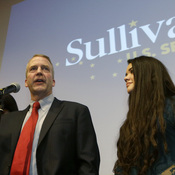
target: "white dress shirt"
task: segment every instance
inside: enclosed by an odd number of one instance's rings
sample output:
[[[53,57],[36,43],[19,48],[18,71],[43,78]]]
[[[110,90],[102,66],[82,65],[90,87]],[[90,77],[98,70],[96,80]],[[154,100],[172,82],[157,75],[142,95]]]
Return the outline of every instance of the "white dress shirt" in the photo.
[[[39,113],[38,119],[35,130],[34,136],[32,149],[31,158],[30,166],[29,175],[37,175],[36,158],[36,151],[38,143],[40,133],[42,126],[43,123],[49,110],[54,99],[53,94],[50,95],[39,101],[40,105],[40,109],[38,111],[38,115]],[[24,120],[22,128],[23,128],[23,127],[30,116],[32,111],[32,106],[35,101],[31,101],[30,106],[30,108],[26,115],[25,119]]]

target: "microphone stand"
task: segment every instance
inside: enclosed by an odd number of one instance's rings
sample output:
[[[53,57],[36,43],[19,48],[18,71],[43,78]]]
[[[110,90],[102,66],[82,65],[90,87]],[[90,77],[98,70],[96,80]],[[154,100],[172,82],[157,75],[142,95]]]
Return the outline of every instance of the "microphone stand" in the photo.
[[[4,106],[2,98],[3,95],[0,95],[0,123],[1,121],[1,117],[3,113],[4,107]]]

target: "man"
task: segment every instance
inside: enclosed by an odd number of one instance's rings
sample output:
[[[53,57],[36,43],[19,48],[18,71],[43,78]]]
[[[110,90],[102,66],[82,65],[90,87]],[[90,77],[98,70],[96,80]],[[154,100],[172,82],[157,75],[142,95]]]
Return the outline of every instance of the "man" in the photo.
[[[55,85],[53,66],[48,56],[42,55],[34,55],[27,64],[25,86],[29,88],[31,96],[31,102],[30,106],[32,106],[34,102],[39,102],[40,108],[38,111],[38,118],[33,139],[31,155],[29,166],[29,174],[32,175],[98,175],[100,158],[96,137],[91,118],[89,110],[86,106],[73,102],[61,101],[53,97],[52,89]],[[29,107],[23,111],[10,113],[3,117],[0,124],[0,175],[16,175],[14,174],[20,175],[18,166],[15,163],[16,156],[20,138],[22,134],[28,119],[30,118],[32,107]],[[28,174],[28,172],[23,172],[20,174]]]

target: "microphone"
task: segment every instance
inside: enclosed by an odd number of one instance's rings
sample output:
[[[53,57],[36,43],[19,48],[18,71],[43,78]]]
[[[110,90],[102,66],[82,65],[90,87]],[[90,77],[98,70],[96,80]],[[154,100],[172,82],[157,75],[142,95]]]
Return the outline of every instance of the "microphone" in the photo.
[[[13,92],[16,93],[20,90],[20,85],[17,83],[12,83],[12,84],[4,88],[0,89],[0,95],[3,95],[8,94]]]

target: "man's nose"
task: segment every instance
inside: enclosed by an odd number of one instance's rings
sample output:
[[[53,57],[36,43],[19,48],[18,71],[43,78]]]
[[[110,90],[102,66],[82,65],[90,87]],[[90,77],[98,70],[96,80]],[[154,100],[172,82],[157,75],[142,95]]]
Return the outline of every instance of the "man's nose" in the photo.
[[[37,72],[37,74],[42,74],[42,68],[40,67],[38,67]]]

